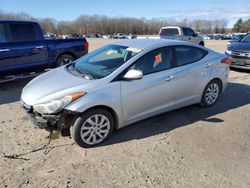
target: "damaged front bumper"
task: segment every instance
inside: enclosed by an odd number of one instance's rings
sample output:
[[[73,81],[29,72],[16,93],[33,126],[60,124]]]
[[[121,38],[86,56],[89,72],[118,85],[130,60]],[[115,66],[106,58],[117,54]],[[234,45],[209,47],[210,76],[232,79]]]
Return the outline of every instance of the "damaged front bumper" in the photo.
[[[46,129],[47,131],[60,130],[69,129],[71,125],[72,126],[77,114],[71,111],[65,110],[62,111],[62,112],[54,114],[40,114],[34,111],[33,107],[26,104],[22,101],[21,100],[21,105],[24,110],[26,111],[29,118],[33,124],[37,127],[41,129]]]
[[[49,116],[45,115],[36,114],[31,112],[27,112],[27,114],[29,118],[35,126],[41,129],[45,129],[48,130],[52,129],[53,130],[57,129],[58,125],[57,127],[60,118],[60,114],[52,115]]]

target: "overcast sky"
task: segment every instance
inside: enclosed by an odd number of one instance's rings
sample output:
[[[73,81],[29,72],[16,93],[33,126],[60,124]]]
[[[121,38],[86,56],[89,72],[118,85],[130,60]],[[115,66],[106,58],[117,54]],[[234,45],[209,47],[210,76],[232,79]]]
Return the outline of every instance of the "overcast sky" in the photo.
[[[73,20],[83,14],[93,15],[94,14],[105,15],[113,17],[116,16],[140,17],[151,18],[169,18],[179,20],[186,18],[189,19],[228,19],[228,27],[231,27],[237,20],[239,18],[245,19],[250,18],[250,0],[67,0],[69,1],[61,0],[1,0],[0,5],[0,9],[3,11],[15,13],[16,12],[25,12],[35,17],[41,18],[48,17],[54,18],[57,20]]]

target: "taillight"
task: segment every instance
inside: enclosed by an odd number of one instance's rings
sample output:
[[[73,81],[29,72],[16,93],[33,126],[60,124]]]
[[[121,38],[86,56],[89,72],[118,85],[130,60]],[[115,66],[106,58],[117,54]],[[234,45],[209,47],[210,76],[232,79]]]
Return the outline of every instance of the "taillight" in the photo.
[[[232,59],[228,57],[224,58],[221,60],[221,63],[228,64],[228,65],[231,64]]]
[[[89,43],[88,42],[84,42],[83,45],[84,49],[88,51],[89,45]]]

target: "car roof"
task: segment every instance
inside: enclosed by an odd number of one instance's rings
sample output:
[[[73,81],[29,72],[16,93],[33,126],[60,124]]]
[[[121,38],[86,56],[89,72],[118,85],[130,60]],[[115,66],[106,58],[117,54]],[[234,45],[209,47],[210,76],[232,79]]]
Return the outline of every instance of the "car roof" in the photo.
[[[117,41],[111,44],[121,45],[136,48],[141,49],[145,49],[154,46],[162,46],[181,45],[186,45],[193,46],[193,44],[187,42],[175,40],[163,39],[126,39],[128,40],[123,40]]]

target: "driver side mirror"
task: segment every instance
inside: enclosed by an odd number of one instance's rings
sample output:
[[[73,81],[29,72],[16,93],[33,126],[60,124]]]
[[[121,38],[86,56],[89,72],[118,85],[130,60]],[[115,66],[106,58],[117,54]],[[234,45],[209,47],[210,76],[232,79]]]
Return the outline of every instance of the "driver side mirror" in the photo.
[[[143,75],[142,71],[136,70],[132,70],[134,69],[130,70],[122,77],[125,79],[131,80],[140,79],[144,76]]]

